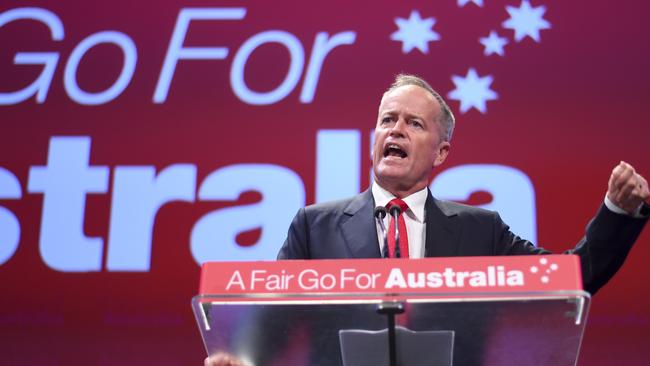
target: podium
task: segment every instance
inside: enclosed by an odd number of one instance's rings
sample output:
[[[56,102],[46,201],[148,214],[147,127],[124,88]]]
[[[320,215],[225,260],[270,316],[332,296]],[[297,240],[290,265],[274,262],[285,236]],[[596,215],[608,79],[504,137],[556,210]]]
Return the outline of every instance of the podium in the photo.
[[[192,299],[193,309],[208,355],[227,354],[248,365],[387,365],[576,365],[587,316],[590,297],[582,288],[579,258],[571,255],[548,255],[543,256],[471,257],[409,259],[299,260],[264,262],[209,262],[202,266],[199,294]]]

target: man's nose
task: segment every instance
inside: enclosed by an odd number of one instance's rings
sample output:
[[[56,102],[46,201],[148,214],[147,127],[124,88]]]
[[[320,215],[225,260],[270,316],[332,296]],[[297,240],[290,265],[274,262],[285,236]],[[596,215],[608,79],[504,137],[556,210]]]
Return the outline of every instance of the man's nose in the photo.
[[[397,120],[397,121],[393,126],[390,132],[392,136],[393,135],[403,135],[404,132],[406,128],[407,122],[403,119],[401,118]]]

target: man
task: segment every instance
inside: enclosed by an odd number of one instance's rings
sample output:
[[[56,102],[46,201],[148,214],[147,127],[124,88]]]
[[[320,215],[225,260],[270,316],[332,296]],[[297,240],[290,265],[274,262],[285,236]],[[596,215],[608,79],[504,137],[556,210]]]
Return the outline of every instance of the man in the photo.
[[[542,254],[549,253],[512,233],[497,213],[433,198],[428,189],[432,170],[444,162],[449,153],[454,123],[453,115],[440,95],[423,79],[410,75],[398,75],[392,85],[384,94],[380,104],[372,153],[374,176],[374,183],[370,189],[350,199],[308,206],[298,212],[289,229],[287,238],[278,255],[278,259],[313,259],[382,257],[384,250],[373,215],[375,206],[385,206],[396,197],[404,202],[405,237],[408,242],[408,258],[433,257]],[[574,249],[566,252],[580,255],[585,289],[593,294],[619,269],[631,247],[648,219],[650,208],[645,202],[650,194],[647,181],[624,161],[613,169],[604,203],[588,227],[585,236]]]
[[[496,213],[464,205],[435,199],[427,189],[433,169],[444,162],[450,150],[450,142],[454,125],[454,117],[444,100],[423,79],[410,75],[398,75],[392,85],[384,94],[380,104],[372,156],[374,173],[374,182],[371,188],[353,198],[309,206],[299,210],[289,229],[287,238],[278,255],[278,259],[379,258],[388,250],[393,257],[398,250],[394,247],[384,248],[380,230],[376,225],[373,213],[376,206],[387,206],[395,197],[405,202],[401,243],[408,241],[408,247],[401,248],[402,256],[411,258],[455,256],[544,254],[548,252],[513,234]],[[622,162],[612,171],[605,202],[588,227],[586,235],[575,248],[567,252],[581,256],[585,289],[593,294],[618,270],[648,218],[650,207],[644,202],[650,195],[647,182],[629,164]],[[239,366],[245,363],[228,353],[219,353],[205,360],[205,366]],[[454,355],[463,364],[477,364],[472,355]],[[336,355],[337,344],[324,347]],[[327,320],[336,321],[336,315]]]

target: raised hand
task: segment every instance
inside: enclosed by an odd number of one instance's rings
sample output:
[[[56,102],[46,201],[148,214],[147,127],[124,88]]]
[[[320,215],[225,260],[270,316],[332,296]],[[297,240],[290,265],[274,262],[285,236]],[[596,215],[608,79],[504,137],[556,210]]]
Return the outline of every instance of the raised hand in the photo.
[[[614,204],[630,214],[634,214],[641,204],[650,197],[650,193],[646,179],[635,171],[634,167],[625,162],[621,161],[613,170],[609,180],[607,196]]]

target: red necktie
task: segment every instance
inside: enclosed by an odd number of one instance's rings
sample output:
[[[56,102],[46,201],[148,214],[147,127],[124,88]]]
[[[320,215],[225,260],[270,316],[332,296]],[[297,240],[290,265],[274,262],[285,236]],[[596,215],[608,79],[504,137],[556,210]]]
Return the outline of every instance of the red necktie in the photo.
[[[390,208],[394,206],[398,206],[401,208],[401,212],[398,217],[399,239],[399,246],[400,258],[409,258],[408,236],[404,216],[409,207],[403,200],[396,198],[388,203],[386,207],[390,214]],[[392,215],[391,216],[388,232],[388,240],[389,258],[395,258],[395,221]]]

